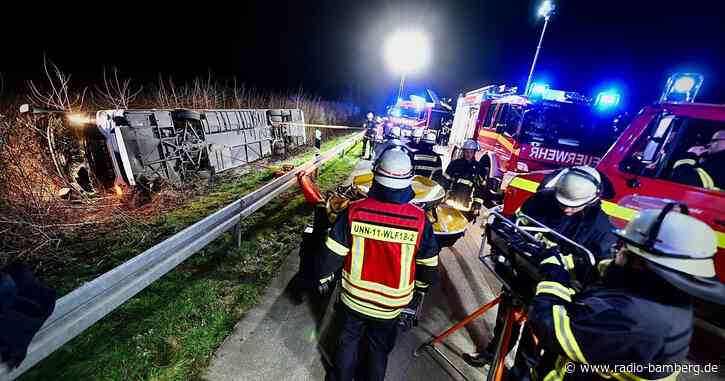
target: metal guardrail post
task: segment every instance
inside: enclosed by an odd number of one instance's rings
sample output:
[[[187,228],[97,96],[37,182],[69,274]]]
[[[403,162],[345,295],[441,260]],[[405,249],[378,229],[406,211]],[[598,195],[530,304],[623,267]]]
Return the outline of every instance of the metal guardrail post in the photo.
[[[317,129],[315,131],[315,141],[314,145],[315,149],[315,164],[319,163],[321,150],[321,142],[322,134],[321,130]],[[318,168],[316,167],[314,171],[314,177],[317,178],[318,176]]]
[[[235,225],[234,225],[232,233],[233,235],[234,240],[234,244],[236,248],[241,248],[242,238],[242,219],[241,216]],[[245,204],[244,200],[240,200],[240,202],[239,209],[241,213],[245,208]]]

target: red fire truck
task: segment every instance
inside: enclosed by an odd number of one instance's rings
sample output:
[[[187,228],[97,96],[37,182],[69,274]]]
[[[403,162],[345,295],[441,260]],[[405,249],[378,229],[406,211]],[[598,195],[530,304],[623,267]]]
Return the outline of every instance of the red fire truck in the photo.
[[[693,74],[677,74],[668,79],[668,84],[659,102],[643,108],[595,167],[604,175],[605,193],[602,207],[616,226],[621,227],[634,217],[641,208],[662,208],[666,203],[674,201],[687,204],[690,214],[709,224],[717,234],[719,250],[715,258],[716,271],[721,280],[725,282],[725,191],[714,187],[704,188],[680,183],[672,176],[675,163],[690,156],[690,148],[705,146],[714,134],[725,129],[725,105],[692,103],[702,82],[702,76]],[[505,190],[504,214],[513,214],[538,187],[544,177],[553,171],[539,171],[510,178],[501,186]],[[725,329],[725,314],[721,313],[716,319],[718,325]]]
[[[471,92],[459,98],[449,145],[452,159],[460,155],[459,148],[464,140],[472,138],[478,141],[480,149],[477,155],[486,169],[482,183],[486,186],[490,201],[498,201],[502,198],[501,183],[517,174],[538,170],[577,165],[596,165],[606,150],[616,138],[615,130],[612,126],[612,112],[598,112],[614,110],[619,97],[615,94],[600,95],[596,103],[589,98],[577,93],[551,89],[541,84],[533,84],[528,96],[516,95],[516,88],[490,85]]]
[[[410,100],[400,100],[393,106],[389,107],[388,112],[389,121],[395,125],[401,127],[401,132],[404,137],[411,137],[413,129],[420,129],[434,132],[440,137],[447,122],[452,119],[452,108],[444,101],[440,100],[434,92],[428,90],[429,96],[433,101],[429,102],[427,98],[414,95],[410,95]]]

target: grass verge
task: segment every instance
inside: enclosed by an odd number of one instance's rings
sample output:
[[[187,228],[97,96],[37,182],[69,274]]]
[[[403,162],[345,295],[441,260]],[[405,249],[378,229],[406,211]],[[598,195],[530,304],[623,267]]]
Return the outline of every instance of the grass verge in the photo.
[[[198,378],[206,367],[214,351],[231,331],[234,325],[249,308],[254,305],[284,259],[299,246],[301,227],[311,221],[311,210],[298,190],[294,189],[281,195],[244,221],[242,248],[236,248],[228,232],[45,360],[21,379],[26,380],[62,379],[67,380],[186,380]],[[234,183],[224,184],[215,192],[200,198],[141,227],[125,229],[111,247],[106,266],[111,267],[132,257],[166,236],[195,222],[273,177],[274,169],[270,168],[247,174]],[[344,156],[333,159],[320,170],[318,183],[323,190],[332,189],[345,180],[355,165],[360,146],[356,145]],[[77,269],[81,274],[56,275],[55,283],[68,286],[86,278],[91,279],[104,271]],[[291,160],[295,165],[309,159],[314,153],[307,153]],[[336,145],[340,140],[327,142],[323,149]],[[153,237],[149,237],[149,224],[154,231]],[[104,245],[103,239],[93,245]]]

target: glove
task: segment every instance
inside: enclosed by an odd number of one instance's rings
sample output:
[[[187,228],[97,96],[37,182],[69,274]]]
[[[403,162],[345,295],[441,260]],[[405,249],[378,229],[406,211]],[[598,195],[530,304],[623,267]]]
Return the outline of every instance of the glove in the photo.
[[[318,293],[322,296],[328,295],[332,290],[335,277],[333,273],[331,276],[321,281],[320,285],[318,287]]]
[[[398,324],[402,332],[406,332],[414,327],[418,326],[418,316],[422,308],[422,305],[425,294],[421,291],[415,291],[410,303],[403,310],[399,316]]]

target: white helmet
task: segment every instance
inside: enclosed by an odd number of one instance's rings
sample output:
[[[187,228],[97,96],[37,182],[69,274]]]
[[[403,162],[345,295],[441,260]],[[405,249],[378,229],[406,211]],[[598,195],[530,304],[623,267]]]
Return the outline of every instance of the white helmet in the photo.
[[[375,115],[371,112],[368,112],[367,115],[367,119],[369,120],[373,120],[374,116]]]
[[[723,304],[725,303],[725,285],[717,278],[713,259],[717,251],[717,239],[713,230],[705,223],[688,215],[686,206],[680,205],[682,214],[671,210],[679,204],[671,203],[663,209],[651,209],[643,210],[640,215],[628,223],[625,228],[614,233],[625,242],[626,250],[643,258],[650,264],[649,268],[677,288],[696,296]]]
[[[413,169],[410,157],[402,147],[397,146],[392,148],[386,149],[375,163],[373,170],[374,176],[374,180],[383,186],[394,189],[403,189],[410,186],[414,175]]]
[[[423,136],[424,132],[425,131],[421,128],[414,128],[412,131],[411,136],[415,138],[420,138]]]
[[[478,151],[479,147],[478,143],[474,140],[472,139],[468,139],[466,140],[465,140],[462,146],[462,149],[465,150],[473,150]]]
[[[437,139],[435,132],[430,131],[426,133],[421,140],[424,143],[435,145],[436,143],[436,137]]]
[[[599,199],[601,184],[601,176],[597,170],[588,166],[578,166],[563,170],[558,177],[555,187],[556,191],[555,196],[558,202],[563,206],[576,208],[585,206],[594,202]]]
[[[388,137],[391,138],[396,139],[400,139],[401,135],[401,128],[397,126],[394,126],[393,128],[392,126],[388,132]]]

